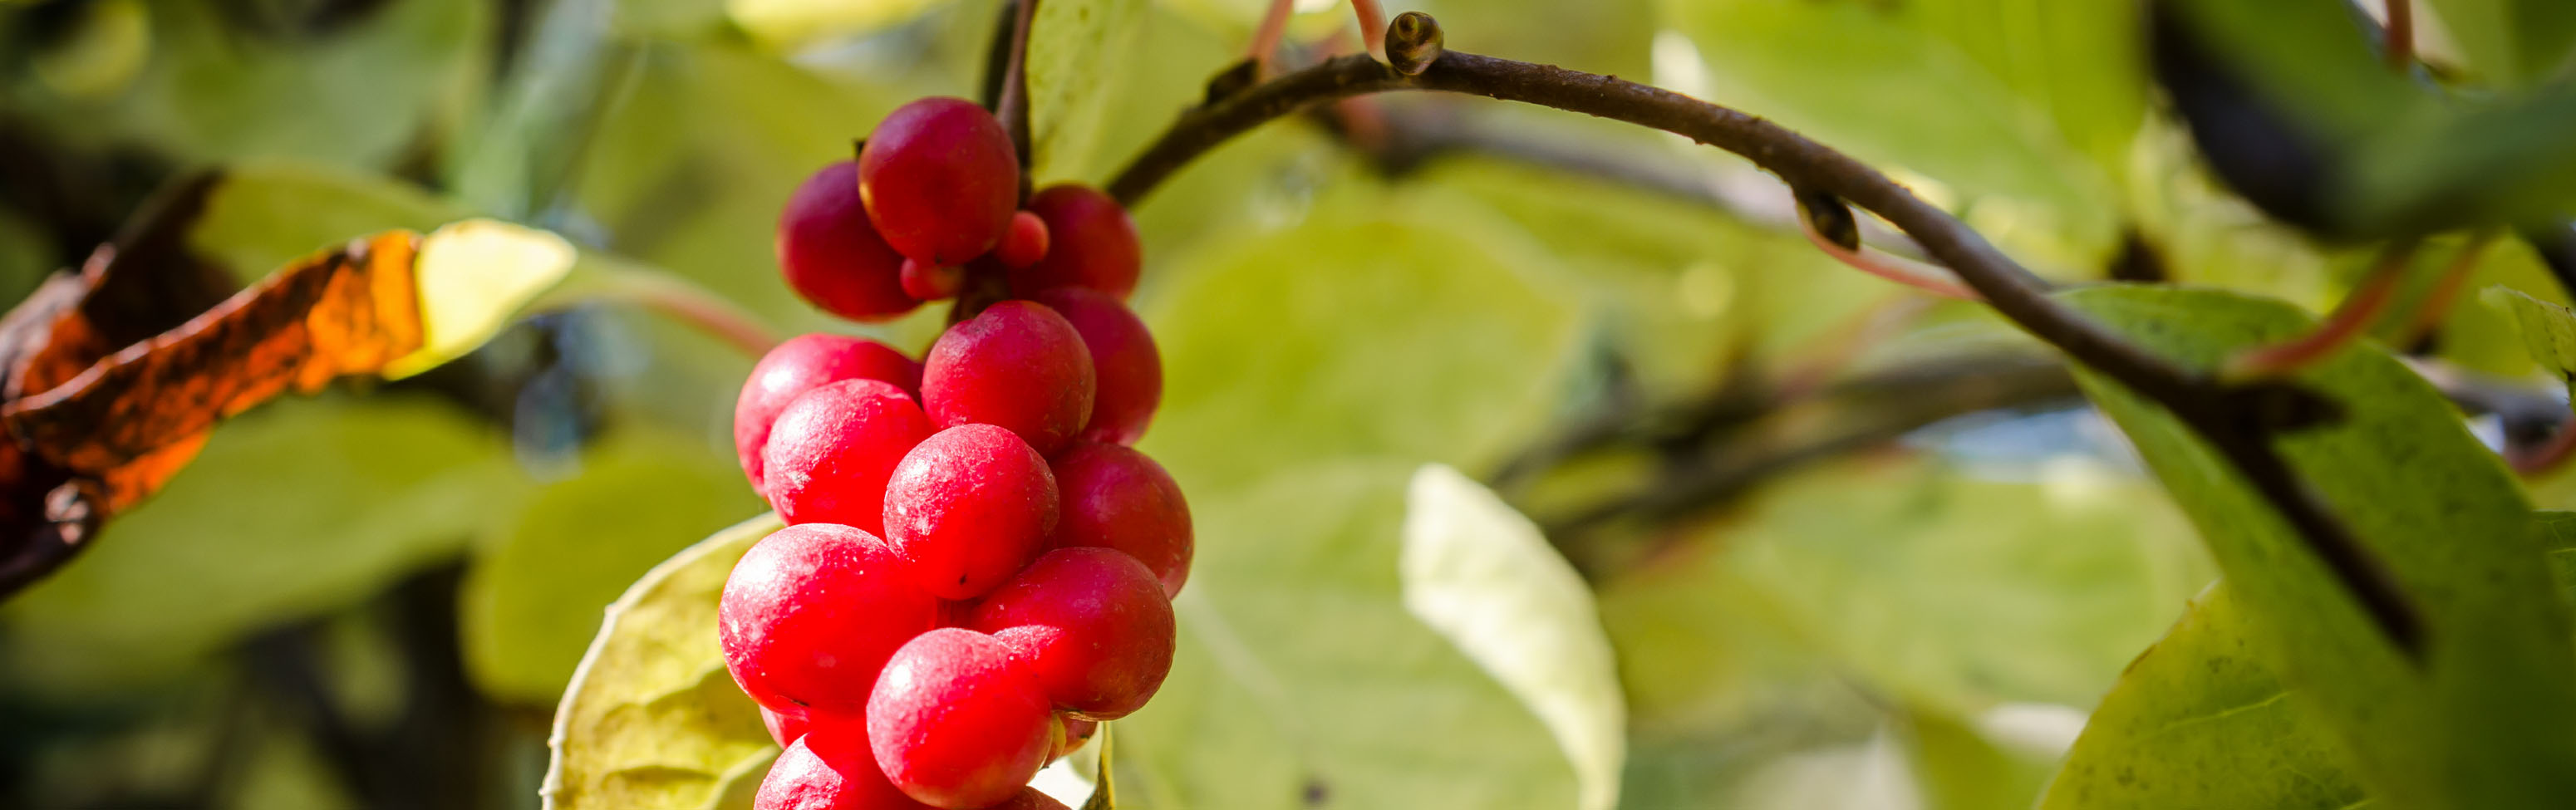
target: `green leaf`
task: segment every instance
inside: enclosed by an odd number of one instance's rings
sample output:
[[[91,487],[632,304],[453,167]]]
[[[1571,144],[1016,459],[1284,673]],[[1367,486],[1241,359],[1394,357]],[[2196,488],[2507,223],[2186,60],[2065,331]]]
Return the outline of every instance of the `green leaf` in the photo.
[[[1577,806],[1589,810],[1606,810],[1616,805],[1624,751],[1624,709],[1609,644],[1598,620],[1590,589],[1529,521],[1481,485],[1446,465],[1426,465],[1416,472],[1410,484],[1400,562],[1405,605],[1414,616],[1448,639],[1539,715],[1574,766],[1580,790]]]
[[[2475,73],[2492,82],[2509,87],[2533,84],[2565,73],[2571,48],[2576,48],[2576,5],[2550,0],[2426,0],[2430,7]]]
[[[2402,591],[2425,620],[2429,642],[2425,661],[2411,662],[2398,653],[2272,510],[2204,442],[2161,410],[2093,373],[2081,375],[2086,391],[2124,430],[2203,535],[2251,626],[2256,654],[2293,689],[2291,700],[2318,717],[2352,759],[2373,796],[2404,807],[2538,807],[2576,790],[2576,774],[2552,765],[2576,758],[2576,661],[2566,608],[2554,593],[2519,485],[2498,459],[2468,434],[2457,411],[2423,379],[2376,348],[2361,347],[2341,353],[2296,378],[2345,407],[2344,421],[2278,439],[2275,446],[2398,579]],[[2310,329],[2310,319],[2287,305],[2220,292],[2174,288],[2106,287],[2064,292],[2061,299],[2187,367],[2208,369],[2245,347],[2285,339]]]
[[[783,47],[827,38],[861,35],[911,20],[931,8],[943,4],[944,0],[722,0],[725,13],[737,25],[757,39]],[[630,0],[629,5],[678,5],[665,0],[650,4],[635,3]],[[680,16],[667,10],[655,16]]]
[[[455,222],[423,236],[414,269],[422,332],[421,348],[387,365],[383,375],[391,380],[413,375],[467,354],[516,321],[524,308],[572,274],[580,255],[570,243],[551,233],[486,218]]]
[[[2087,810],[2094,808],[2243,807],[2341,809],[2365,803],[2362,785],[2320,720],[2288,697],[2290,689],[2266,663],[2249,621],[2224,582],[2206,592],[2167,636],[2140,656],[2094,714],[2040,806],[2044,810]],[[2533,527],[2563,593],[2576,582],[2576,512],[2538,512]]]
[[[2363,787],[2350,774],[2349,757],[2266,664],[2269,657],[2227,585],[2221,583],[2202,596],[2167,636],[2139,656],[2098,708],[2042,800],[2040,810],[2112,810],[2116,808],[2257,807],[2287,810],[2342,810],[2365,802]]]
[[[1027,45],[1025,73],[1029,96],[1033,158],[1030,174],[1042,182],[1091,176],[1104,115],[1118,90],[1140,27],[1146,0],[1049,0],[1038,5]]]
[[[597,446],[582,460],[579,474],[535,491],[528,505],[496,540],[481,549],[463,585],[461,629],[468,671],[488,695],[532,705],[555,702],[597,629],[599,613],[651,566],[763,504],[743,483],[731,457],[671,439],[629,435]]]
[[[1707,82],[1707,98],[1774,119],[1877,164],[1898,166],[1947,187],[1934,195],[2010,246],[2038,249],[2048,263],[2090,268],[2113,242],[2128,144],[2144,119],[2146,93],[2134,7],[2111,2],[2001,4],[1947,0],[1898,4],[1664,0],[1668,20],[1695,42],[1707,74],[1656,77],[1665,83]]]
[[[1315,806],[1388,807],[1564,808],[1576,804],[1576,774],[1547,728],[1525,704],[1444,638],[1408,615],[1399,570],[1409,464],[1352,461],[1309,465],[1280,472],[1258,486],[1213,496],[1204,488],[1191,490],[1199,540],[1191,580],[1175,601],[1181,636],[1173,671],[1149,706],[1117,722],[1117,788],[1121,805],[1138,808],[1234,808],[1280,810]]]
[[[754,703],[731,681],[716,636],[718,602],[734,563],[756,542],[781,526],[774,515],[764,515],[723,530],[654,567],[608,607],[606,617],[557,708],[549,741],[552,755],[542,791],[544,807],[563,809],[713,806],[776,753]]]
[[[518,481],[505,439],[454,408],[431,402],[383,396],[365,401],[280,400],[222,425],[196,460],[144,505],[109,522],[90,550],[1,610],[16,673],[52,690],[111,691],[160,677],[269,625],[339,608],[371,595],[415,567],[449,557],[485,529],[490,514],[509,510]]]
[[[2493,286],[2482,292],[2482,300],[2490,307],[2508,316],[2519,332],[2532,359],[2576,391],[2576,310],[2537,298],[2503,286]]]
[[[265,162],[228,169],[209,196],[203,216],[189,231],[189,246],[224,265],[245,282],[260,278],[296,259],[350,239],[396,228],[426,232],[469,215],[465,210],[401,182],[379,176],[307,163]]]
[[[1162,349],[1167,385],[1163,406],[1145,445],[1194,495],[1240,486],[1302,461],[1369,456],[1472,467],[1509,449],[1539,423],[1560,370],[1571,358],[1577,333],[1572,312],[1525,253],[1505,249],[1510,234],[1469,229],[1454,219],[1401,213],[1397,202],[1356,197],[1321,201],[1311,219],[1292,229],[1219,240],[1212,252],[1174,261],[1170,285],[1142,307]]]

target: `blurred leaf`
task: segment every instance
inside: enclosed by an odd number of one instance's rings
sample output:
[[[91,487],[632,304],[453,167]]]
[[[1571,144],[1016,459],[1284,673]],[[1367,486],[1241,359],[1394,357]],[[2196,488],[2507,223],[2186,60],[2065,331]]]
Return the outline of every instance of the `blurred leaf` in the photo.
[[[1300,460],[1371,457],[1472,466],[1503,453],[1538,422],[1576,337],[1572,313],[1526,254],[1500,249],[1510,236],[1470,229],[1454,218],[1404,215],[1362,196],[1318,206],[1313,219],[1294,228],[1224,240],[1209,253],[1177,260],[1168,287],[1143,306],[1161,348],[1168,380],[1164,403],[1146,445],[1194,495],[1248,484]]]
[[[2488,306],[2507,316],[2518,330],[2531,357],[2576,392],[2576,312],[2564,306],[2541,300],[2502,285],[2486,288],[2481,297]]]
[[[863,34],[908,21],[946,0],[723,0],[724,10],[733,22],[757,39],[782,45],[809,43],[820,39]],[[663,0],[662,5],[677,5]]]
[[[598,627],[599,612],[656,563],[764,504],[744,485],[731,457],[693,444],[629,434],[594,447],[582,461],[580,474],[532,492],[526,508],[479,554],[463,586],[463,645],[468,670],[487,694],[503,700],[540,705],[556,700]]]
[[[2569,63],[2570,47],[2576,47],[2576,6],[2556,0],[2425,0],[2477,75],[2504,86],[2528,85],[2563,74]]]
[[[2164,412],[2092,373],[2082,375],[2087,392],[2118,422],[2202,533],[2251,626],[2255,655],[2296,689],[2290,699],[2318,717],[2349,752],[2373,795],[2400,806],[2536,806],[2571,792],[2576,775],[2553,765],[2576,759],[2576,662],[2565,605],[2554,595],[2519,485],[2496,457],[2467,433],[2453,407],[2422,378],[2376,349],[2364,347],[2341,353],[2296,378],[2347,409],[2343,422],[2277,439],[2274,444],[2390,571],[2425,622],[2429,646],[2422,663],[2404,659],[2264,501],[2198,438]],[[2065,301],[2187,367],[2207,369],[2244,347],[2281,340],[2310,329],[2310,318],[2285,305],[2215,291],[2144,287],[2102,287],[2064,292]]]
[[[1449,640],[1518,697],[1546,724],[1575,769],[1579,789],[1578,808],[1605,810],[1616,805],[1623,758],[1624,709],[1607,638],[1602,631],[1589,588],[1532,524],[1486,488],[1449,467],[1433,464],[1417,469],[1409,487],[1400,569],[1405,605],[1410,613]]]
[[[1564,752],[1529,708],[1445,639],[1407,614],[1399,568],[1409,464],[1352,461],[1287,468],[1254,487],[1221,493],[1190,489],[1200,540],[1190,582],[1176,600],[1181,637],[1173,672],[1150,705],[1117,723],[1119,801],[1132,808],[1235,808],[1277,810],[1317,806],[1394,807],[1560,808],[1575,805],[1579,785]]]
[[[1033,154],[1029,174],[1041,182],[1092,178],[1092,157],[1105,115],[1119,92],[1146,0],[1051,0],[1038,4],[1025,55]]]
[[[2039,806],[2044,810],[2086,810],[2100,808],[2250,807],[2337,810],[2367,802],[2361,785],[2350,776],[2349,757],[2264,662],[2270,658],[2224,582],[2203,595],[2170,633],[2140,656],[2098,708]]]
[[[113,97],[65,100],[37,90],[20,109],[79,139],[103,139],[146,145],[187,165],[218,164],[265,158],[288,158],[350,168],[388,168],[418,143],[431,142],[459,119],[486,66],[494,20],[491,0],[390,0],[325,33],[308,30],[303,19],[278,20],[274,26],[243,25],[218,3],[150,3],[150,52],[141,73]],[[299,16],[280,7],[264,6],[239,12],[244,16]]]
[[[1980,480],[1931,463],[1856,462],[1821,466],[1779,480],[1741,515],[1709,535],[1822,652],[1860,673],[1869,689],[1944,715],[1968,716],[2000,702],[2087,704],[2116,678],[2121,666],[2171,620],[2173,605],[2209,581],[2209,571],[2180,518],[2149,488],[2083,461],[2051,463],[2031,482]]]
[[[204,213],[188,233],[188,247],[227,267],[246,283],[262,278],[274,269],[319,250],[343,244],[353,237],[397,229],[427,232],[471,213],[402,182],[378,176],[308,163],[266,162],[224,170],[207,200]]]
[[[2037,248],[2047,264],[2080,266],[2087,273],[2112,244],[2120,200],[2117,187],[2128,144],[2144,117],[2143,78],[2136,67],[2134,10],[2123,2],[1997,3],[1953,0],[1901,4],[1751,0],[1664,1],[1668,20],[1695,41],[1708,69],[1710,99],[1776,120],[1870,161],[1921,173],[1956,191],[1933,194],[2006,243]],[[1945,88],[1941,93],[1922,93],[1927,84]]]
[[[2053,768],[2063,754],[2063,749],[2040,751],[2022,749],[1996,739],[1976,724],[1927,711],[1908,713],[1898,731],[1908,748],[1909,762],[1925,796],[1927,810],[2023,810],[2030,807],[2046,785]],[[2082,723],[2082,715],[2068,711],[2077,725]]]
[[[735,562],[756,542],[781,526],[774,515],[764,515],[720,531],[652,568],[611,605],[556,711],[549,743],[553,752],[541,794],[546,808],[681,808],[713,805],[753,768],[777,754],[753,702],[731,681],[715,632],[720,595]]]
[[[609,112],[630,97],[646,46],[612,35],[621,27],[674,33],[704,28],[721,17],[715,0],[555,0],[536,13],[485,120],[446,146],[444,187],[455,197],[483,212],[528,222],[551,225],[569,184],[581,173]]]
[[[513,501],[517,481],[505,439],[445,405],[380,397],[366,402],[285,400],[237,420],[216,433],[194,465],[149,502],[111,522],[85,556],[0,609],[16,673],[51,691],[108,692],[161,676],[262,627],[335,609],[377,592],[408,569],[453,553]]]

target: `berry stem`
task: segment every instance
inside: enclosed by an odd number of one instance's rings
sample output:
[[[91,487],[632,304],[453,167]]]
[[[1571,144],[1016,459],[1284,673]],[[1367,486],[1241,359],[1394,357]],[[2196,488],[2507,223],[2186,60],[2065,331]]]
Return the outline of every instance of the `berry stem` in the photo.
[[[1275,74],[1275,60],[1280,46],[1284,38],[1287,24],[1294,6],[1294,0],[1271,0],[1269,5],[1251,40],[1247,50],[1247,58],[1256,64],[1256,77],[1264,78]]]
[[[586,283],[576,281],[545,296],[532,306],[533,310],[559,309],[582,302],[611,302],[636,306],[679,321],[720,340],[751,357],[761,357],[782,340],[756,316],[736,304],[684,278],[657,270],[619,266],[598,273]]]
[[[1915,240],[1934,261],[1949,268],[1996,310],[2033,335],[2174,414],[2239,470],[2348,590],[2402,654],[2420,660],[2424,647],[2422,619],[2388,569],[2272,447],[2273,430],[2252,418],[2239,388],[2204,372],[2184,368],[2119,336],[2051,297],[2052,286],[2020,266],[1965,224],[1864,163],[1760,117],[1650,86],[1573,70],[1446,49],[1419,74],[1409,76],[1369,57],[1341,57],[1278,77],[1187,112],[1111,182],[1110,193],[1130,207],[1186,163],[1231,138],[1270,120],[1333,99],[1398,90],[1460,93],[1556,108],[1672,132],[1733,152],[1799,187],[1814,188],[1876,213]],[[1412,26],[1417,36],[1439,31],[1435,23]]]
[[[2226,361],[2220,373],[2223,379],[2241,382],[2285,376],[2331,355],[2363,334],[2393,298],[2397,283],[2415,252],[2416,244],[2412,239],[2388,245],[2363,281],[2327,318],[2308,334],[2283,342],[2250,349]]]
[[[2456,253],[2405,328],[2391,344],[2402,349],[2413,346],[2440,326],[2448,314],[2459,293],[2472,275],[2485,248],[2497,234],[2496,229],[2488,228],[2475,233]]]
[[[2411,0],[2384,0],[2385,15],[2383,53],[2387,64],[2390,69],[2403,73],[2412,70],[2415,61],[2414,44],[2414,30]]]
[[[1016,0],[1007,56],[994,112],[1008,133],[1021,167],[1021,199],[1025,200],[1033,190],[1027,173],[1033,158],[1030,103],[1026,78],[1026,59],[1030,31],[1039,0]]]

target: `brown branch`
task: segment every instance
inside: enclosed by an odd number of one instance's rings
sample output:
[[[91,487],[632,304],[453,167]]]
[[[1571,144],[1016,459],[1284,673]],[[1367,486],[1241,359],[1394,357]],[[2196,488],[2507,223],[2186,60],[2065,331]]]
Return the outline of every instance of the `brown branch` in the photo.
[[[2383,0],[2386,19],[2383,35],[2383,53],[2386,63],[2392,69],[2402,73],[2412,70],[2415,61],[2414,30],[2411,0]]]
[[[1865,164],[1767,120],[1672,92],[1607,76],[1447,49],[1418,75],[1406,75],[1370,57],[1340,57],[1257,85],[1189,111],[1110,183],[1110,193],[1131,207],[1184,164],[1239,133],[1320,102],[1396,90],[1452,92],[1556,108],[1673,132],[1740,155],[1797,187],[1820,190],[1877,214],[1914,239],[1932,260],[1951,269],[1994,308],[2021,328],[2170,411],[2237,467],[2354,596],[2376,625],[2404,654],[2421,659],[2423,623],[2387,568],[2377,561],[2313,490],[2300,480],[2269,443],[2272,432],[2289,427],[2273,413],[2315,414],[2333,407],[2300,390],[2277,385],[2239,389],[2173,363],[2123,339],[2051,297],[2049,285],[2007,257],[1962,222]]]
[[[1039,0],[1015,0],[1014,9],[1008,12],[1013,20],[1008,38],[1008,48],[997,97],[993,107],[996,117],[1002,122],[1012,141],[1021,170],[1021,197],[1024,201],[1030,194],[1031,180],[1028,175],[1033,159],[1030,100],[1026,80],[1026,61],[1030,31]]]

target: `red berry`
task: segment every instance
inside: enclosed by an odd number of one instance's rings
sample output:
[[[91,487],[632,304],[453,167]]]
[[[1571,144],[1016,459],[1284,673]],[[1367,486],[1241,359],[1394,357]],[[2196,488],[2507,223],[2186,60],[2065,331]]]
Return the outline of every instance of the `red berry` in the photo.
[[[759,711],[766,729],[774,741],[782,747],[788,746],[805,736],[809,726],[806,714],[802,711],[779,712],[762,705]]]
[[[1171,669],[1176,629],[1170,603],[1151,570],[1124,554],[1107,548],[1078,547],[1052,550],[985,597],[967,626],[1002,640],[1039,683],[1053,705],[1089,719],[1115,719],[1145,705]]]
[[[1010,278],[1014,292],[1023,296],[1058,286],[1083,286],[1122,300],[1132,293],[1141,270],[1141,250],[1135,226],[1119,203],[1095,188],[1068,184],[1043,189],[1031,197],[1026,208],[1045,222],[1051,244],[1043,259],[1012,272]]]
[[[995,425],[1015,433],[1041,453],[1052,453],[1084,428],[1090,417],[1097,388],[1089,352],[1075,327],[1052,309],[1029,301],[1002,301],[947,329],[925,355],[923,403],[933,422],[943,428],[975,423]]]
[[[856,714],[864,709],[869,688],[890,654],[910,638],[933,628],[939,604],[903,571],[892,550],[876,537],[853,527],[829,524],[805,524],[783,528],[755,544],[734,567],[719,602],[719,637],[732,678],[757,702],[775,711]]]
[[[916,260],[906,259],[901,266],[901,281],[906,293],[923,300],[942,300],[955,297],[964,286],[964,267],[928,265]]]
[[[1093,736],[1097,729],[1098,721],[1086,719],[1070,714],[1059,712],[1058,719],[1060,729],[1055,746],[1048,757],[1050,761],[1069,755],[1083,746]]]
[[[1043,259],[1049,250],[1050,235],[1044,220],[1030,211],[1019,211],[1013,215],[1009,228],[996,250],[996,259],[1006,268],[1023,268]]]
[[[737,399],[733,429],[739,462],[755,491],[763,487],[762,451],[778,414],[797,396],[822,384],[849,379],[873,379],[895,384],[909,393],[918,391],[921,365],[892,348],[871,340],[828,334],[806,334],[784,341],[766,353],[753,368]]]
[[[1080,443],[1058,455],[1051,467],[1061,499],[1061,512],[1053,542],[1056,547],[1100,546],[1122,551],[1153,571],[1167,597],[1177,595],[1186,581],[1195,543],[1189,509],[1178,485],[1161,466],[1139,451],[1118,444]]]
[[[1161,397],[1162,377],[1158,350],[1145,324],[1121,303],[1103,293],[1080,287],[1059,287],[1030,296],[1065,318],[1081,336],[1094,368],[1096,391],[1091,415],[1081,436],[1089,440],[1131,445],[1142,437]]]
[[[931,96],[908,103],[889,114],[870,135],[858,156],[858,187],[868,215],[888,244],[904,256],[943,266],[961,265],[991,249],[1003,237],[1018,202],[1020,165],[1006,130],[987,110],[963,99]]]
[[[1004,803],[994,806],[987,810],[1069,810],[1062,803],[1033,788],[1023,788],[1020,792]]]
[[[782,212],[775,237],[775,248],[783,275],[794,290],[809,303],[834,315],[862,321],[885,320],[911,311],[920,303],[902,290],[899,278],[900,257],[871,224],[860,199],[858,166],[849,160],[831,163],[810,177],[790,197]]]
[[[754,799],[754,810],[930,810],[894,787],[877,767],[863,731],[854,729],[849,733],[818,734],[793,741],[774,761]]]
[[[1055,733],[1051,713],[1038,685],[1001,642],[983,634],[955,627],[927,631],[904,645],[889,659],[868,701],[867,730],[876,760],[894,786],[918,800],[945,808],[982,808],[1012,799],[1043,764]]]
[[[926,591],[946,599],[969,599],[983,594],[1024,567],[1048,543],[1058,519],[1057,491],[1044,458],[1013,434],[993,425],[969,424],[943,430],[922,441],[903,458],[884,488],[883,519],[893,546]]]
[[[876,380],[845,380],[816,387],[791,401],[774,422],[763,452],[764,494],[786,523],[839,523],[881,533],[885,483],[903,456],[933,431],[927,418],[901,388]]]

